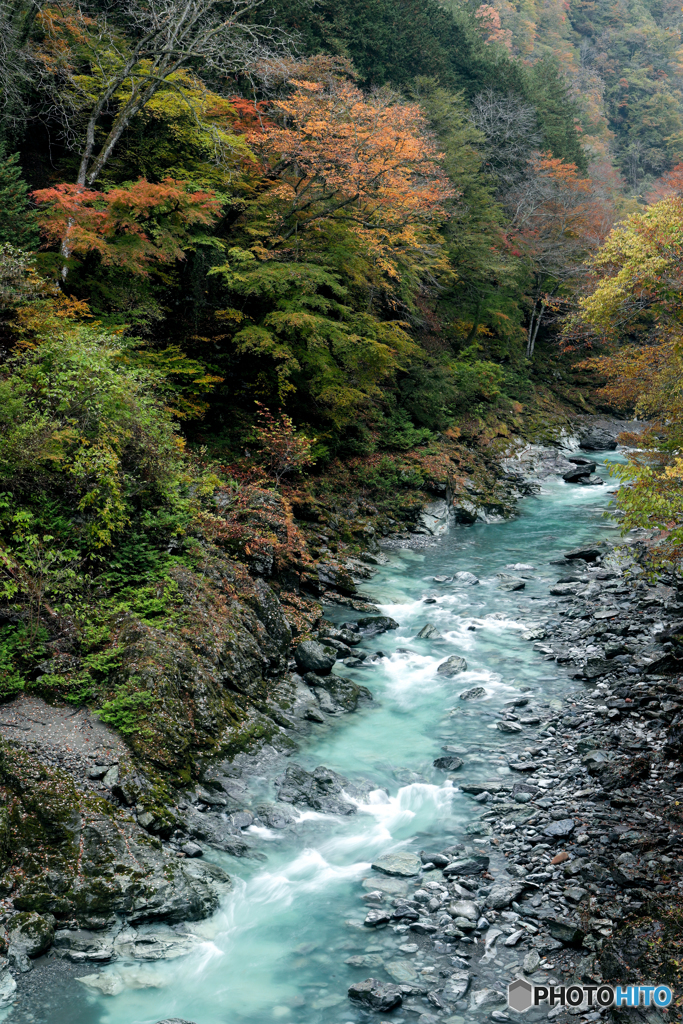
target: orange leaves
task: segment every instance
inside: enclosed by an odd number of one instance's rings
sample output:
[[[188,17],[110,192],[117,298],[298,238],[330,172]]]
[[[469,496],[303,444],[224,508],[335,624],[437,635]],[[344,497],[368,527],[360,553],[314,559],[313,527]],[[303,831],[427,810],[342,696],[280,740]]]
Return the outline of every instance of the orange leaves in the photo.
[[[649,205],[651,205],[671,196],[683,194],[683,163],[679,163],[670,171],[655,182],[652,189],[645,197]]]
[[[273,104],[272,115],[280,122],[269,127],[265,133],[252,133],[250,140],[270,166],[270,173],[280,181],[277,193],[282,205],[280,213],[285,231],[295,224],[299,228],[343,209],[345,218],[365,227],[445,216],[445,204],[455,193],[442,169],[436,145],[418,105],[399,103],[385,91],[367,97],[348,80],[335,78],[326,82],[295,79],[293,94]]]
[[[215,193],[191,190],[185,183],[168,178],[156,185],[142,179],[133,183],[99,192],[75,184],[67,183],[34,192],[33,197],[41,208],[39,221],[44,239],[49,244],[62,243],[68,238],[68,249],[71,254],[83,256],[95,252],[105,265],[122,267],[137,275],[146,276],[152,263],[170,263],[184,258],[183,245],[189,241],[191,229],[211,226],[220,214],[221,204]]]

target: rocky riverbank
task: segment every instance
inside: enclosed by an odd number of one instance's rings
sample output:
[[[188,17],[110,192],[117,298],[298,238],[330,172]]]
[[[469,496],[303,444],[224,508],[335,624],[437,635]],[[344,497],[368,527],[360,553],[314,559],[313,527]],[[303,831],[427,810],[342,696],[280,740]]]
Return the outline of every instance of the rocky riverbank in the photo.
[[[592,484],[590,459],[568,462],[560,452],[526,445],[513,452],[498,475],[511,508],[487,506],[473,483],[453,493],[449,479],[431,484],[432,495],[442,486],[444,497],[408,508],[402,521],[366,504],[360,517],[358,503],[326,511],[321,502],[289,506],[278,495],[252,488],[239,511],[238,551],[229,556],[216,545],[206,547],[200,569],[177,568],[173,629],[126,617],[120,622],[118,674],[123,678],[147,679],[157,703],[146,727],[123,738],[84,707],[76,712],[26,696],[4,707],[0,730],[4,738],[0,774],[6,800],[2,920],[5,930],[4,1001],[12,1000],[15,980],[51,947],[50,958],[89,968],[118,960],[147,961],[185,953],[193,941],[183,923],[209,915],[231,883],[225,873],[200,858],[215,849],[237,856],[264,857],[249,827],[288,828],[292,805],[335,813],[354,813],[350,782],[322,767],[310,774],[294,763],[280,777],[276,803],[254,805],[247,793],[253,750],[263,749],[278,760],[294,752],[300,738],[373,699],[369,691],[343,675],[344,666],[355,667],[382,657],[380,636],[397,625],[384,617],[357,590],[383,560],[382,546],[431,544],[453,522],[494,521],[512,508],[517,497],[532,492],[544,475],[573,474],[576,485]],[[489,819],[477,835],[495,834],[497,816],[531,802],[529,819],[540,812],[528,789],[505,787],[471,795],[485,804]],[[524,716],[513,711],[500,720],[507,746],[533,725],[534,707]],[[125,980],[97,972],[82,979],[96,990],[114,992]],[[322,617],[321,603],[348,609],[349,621],[340,629]],[[454,883],[478,900],[480,895],[465,875]],[[524,580],[519,575],[500,582],[504,589],[521,589]],[[478,933],[449,918],[463,933],[461,945]],[[53,656],[76,661],[63,642]],[[580,596],[562,590],[558,601],[576,602]],[[575,582],[590,587],[592,568],[584,566],[586,577]],[[499,908],[478,907],[496,922]],[[457,767],[451,754],[443,762],[447,771]],[[532,766],[526,762],[519,777],[529,779]],[[542,713],[540,725],[555,728]],[[614,430],[603,447],[613,447]],[[612,570],[621,580],[624,566]]]
[[[683,767],[681,742],[683,718],[683,579],[672,575],[653,577],[646,572],[649,535],[630,535],[628,546],[603,543],[568,552],[554,564],[559,579],[549,587],[549,616],[525,634],[542,658],[568,666],[575,683],[560,712],[538,704],[530,692],[510,700],[495,725],[507,739],[501,748],[510,769],[510,782],[497,775],[477,785],[461,781],[465,750],[449,750],[435,762],[482,809],[460,844],[377,861],[364,898],[367,928],[391,928],[405,938],[391,960],[374,953],[353,959],[353,967],[382,969],[350,986],[349,998],[376,1012],[402,1007],[419,1015],[420,1024],[460,1024],[473,1011],[501,1022],[511,1016],[506,1006],[506,985],[519,976],[538,984],[663,983],[675,989],[674,1005],[664,1017],[680,1019],[680,944],[683,891]],[[549,1018],[598,1021],[607,1011],[586,1006],[551,1009]],[[616,1016],[640,1019],[639,1011],[620,1010]],[[460,697],[469,701],[486,696],[465,690]],[[529,577],[532,566],[519,567],[518,578]],[[658,1011],[648,1011],[648,1020],[664,1019]]]

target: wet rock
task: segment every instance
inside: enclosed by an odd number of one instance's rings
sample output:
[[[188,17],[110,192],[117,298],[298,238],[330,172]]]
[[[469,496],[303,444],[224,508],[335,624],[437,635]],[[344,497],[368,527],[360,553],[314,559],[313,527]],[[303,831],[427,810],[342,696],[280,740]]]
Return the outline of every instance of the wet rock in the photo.
[[[7,1005],[11,1000],[17,988],[17,984],[10,972],[9,967],[9,962],[6,958],[0,957],[0,1007]]]
[[[591,473],[596,467],[595,463],[589,463],[590,468],[582,466],[579,466],[563,474],[563,479],[569,483],[576,483],[583,482]]]
[[[460,917],[464,918],[476,924],[480,913],[479,908],[475,902],[471,900],[458,900],[452,902],[449,906],[448,911],[451,916],[455,918]]]
[[[478,874],[488,869],[490,857],[483,855],[456,859],[450,862],[443,870],[444,875],[471,875]]]
[[[194,1024],[194,1022],[189,1021],[185,1019],[177,1018],[167,1018],[162,1021],[157,1022],[157,1024]]]
[[[581,946],[586,933],[577,924],[565,918],[551,918],[546,919],[545,923],[553,939],[568,945]]]
[[[186,857],[194,858],[203,856],[202,848],[197,844],[192,842],[188,842],[181,847],[181,851],[185,854]]]
[[[374,928],[388,924],[392,917],[392,913],[389,909],[385,908],[383,909],[371,909],[368,913],[364,921],[364,925],[367,927]]]
[[[9,962],[20,971],[24,973],[31,969],[30,959],[40,956],[51,946],[54,938],[54,916],[45,917],[35,912],[24,912],[14,916],[7,927],[8,953]]]
[[[444,986],[442,993],[442,999],[448,1003],[455,1003],[466,995],[471,981],[471,974],[463,970],[456,970],[451,975],[449,979]]]
[[[355,813],[356,806],[351,799],[362,799],[372,787],[369,783],[361,786],[351,784],[348,779],[323,766],[318,766],[311,774],[296,763],[288,766],[284,775],[275,780],[275,785],[278,790],[278,799],[286,803],[296,803],[306,805],[316,810],[327,813],[337,813],[345,815]]]
[[[300,672],[313,672],[319,675],[325,675],[329,673],[337,660],[337,652],[334,648],[324,646],[316,641],[305,641],[298,645],[294,652],[294,657]]]
[[[505,720],[501,720],[496,723],[496,728],[503,733],[517,733],[523,731],[523,726],[517,722]]]
[[[568,836],[574,830],[575,826],[574,818],[564,818],[552,822],[544,828],[543,833],[547,836],[553,838],[558,838]]]
[[[372,868],[386,875],[404,877],[410,877],[420,874],[422,867],[422,862],[418,855],[406,851],[386,852],[372,863]]]
[[[395,620],[388,616],[370,616],[357,620],[358,627],[367,635],[375,635],[399,628],[399,623]]]
[[[597,558],[605,553],[603,548],[596,546],[585,546],[576,548],[564,553],[564,558],[568,560],[575,560],[579,559],[588,562],[595,562]]]
[[[617,449],[617,442],[615,436],[609,430],[598,427],[592,427],[582,435],[579,444],[580,448],[587,451],[612,451]]]
[[[500,910],[508,907],[513,900],[517,900],[523,891],[525,887],[523,883],[515,882],[504,884],[494,885],[486,898],[486,905],[493,909]]]
[[[485,989],[475,990],[470,994],[470,1003],[469,1008],[470,1012],[497,1005],[507,1002],[505,995],[500,991],[490,988],[483,988]]]
[[[458,674],[467,671],[467,663],[465,659],[459,656],[453,655],[440,664],[437,669],[437,674],[451,678]]]
[[[454,771],[460,769],[464,763],[463,759],[453,755],[436,758],[433,762],[434,767],[446,771]]]
[[[455,573],[454,580],[463,585],[471,586],[479,584],[479,579],[472,573],[465,571],[460,571]]]
[[[462,700],[470,700],[482,698],[486,696],[486,690],[480,686],[475,686],[459,694],[459,698]]]
[[[351,1000],[358,1002],[372,1010],[379,1012],[388,1012],[402,1005],[402,993],[397,986],[385,983],[370,978],[364,981],[352,984],[348,990],[348,995]]]
[[[540,958],[539,953],[535,950],[531,950],[524,958],[522,968],[525,974],[531,974],[536,971],[540,963]]]
[[[499,590],[507,592],[515,592],[525,589],[526,583],[524,580],[502,574],[496,574],[500,577]]]
[[[423,639],[442,640],[443,636],[433,624],[428,623],[417,633],[417,638]]]

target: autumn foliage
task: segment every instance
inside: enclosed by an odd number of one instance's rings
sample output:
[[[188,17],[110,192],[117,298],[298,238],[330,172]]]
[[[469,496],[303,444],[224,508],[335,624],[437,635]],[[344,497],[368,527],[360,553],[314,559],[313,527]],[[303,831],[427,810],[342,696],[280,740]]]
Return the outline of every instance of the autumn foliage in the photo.
[[[142,180],[99,192],[70,182],[35,191],[32,197],[41,209],[39,223],[46,244],[62,244],[67,240],[70,254],[81,256],[91,253],[97,254],[104,265],[120,267],[130,273],[146,276],[152,263],[170,263],[184,258],[183,244],[188,240],[193,229],[210,227],[217,220],[222,204],[214,193],[194,190],[185,183],[168,178],[157,184]]]

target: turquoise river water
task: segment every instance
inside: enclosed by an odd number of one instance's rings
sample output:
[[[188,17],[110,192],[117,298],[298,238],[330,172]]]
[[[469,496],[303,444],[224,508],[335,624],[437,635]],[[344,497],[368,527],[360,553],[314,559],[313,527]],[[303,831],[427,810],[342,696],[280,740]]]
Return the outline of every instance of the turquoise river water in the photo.
[[[374,972],[344,964],[349,956],[374,950],[387,953],[408,940],[389,929],[376,933],[363,927],[362,881],[369,876],[372,859],[388,849],[438,850],[463,839],[463,827],[482,810],[431,765],[445,743],[460,747],[466,764],[456,776],[464,781],[511,775],[503,753],[533,743],[533,735],[506,737],[495,728],[494,712],[527,685],[535,704],[553,704],[578,685],[560,665],[544,661],[522,632],[557,615],[563,606],[548,596],[547,582],[558,577],[549,560],[584,541],[617,534],[613,522],[603,517],[612,487],[581,487],[553,479],[543,482],[541,494],[521,502],[518,517],[505,523],[456,528],[423,550],[396,550],[364,589],[401,627],[362,644],[366,650],[381,650],[389,656],[365,670],[342,670],[373,690],[374,704],[313,733],[293,759],[308,769],[323,764],[350,778],[371,779],[377,788],[355,814],[343,818],[303,811],[293,832],[258,831],[268,861],[246,861],[210,853],[233,876],[234,888],[212,919],[192,927],[202,941],[193,953],[181,958],[138,966],[136,985],[115,996],[101,995],[72,980],[50,995],[51,1013],[36,999],[32,1014],[24,1000],[9,1014],[8,1021],[50,1020],[50,1024],[147,1024],[172,1016],[203,1024],[350,1024],[366,1017],[346,998],[347,985]],[[496,573],[519,561],[537,567],[523,592],[499,591]],[[450,680],[435,675],[436,664],[456,652],[466,657],[469,671]],[[472,587],[436,583],[431,577],[461,570],[473,571],[482,582]],[[458,693],[473,685],[484,685],[489,698],[474,703],[458,701]],[[426,621],[435,624],[446,640],[436,643],[414,638]],[[252,786],[273,799],[272,779],[256,777]],[[340,623],[350,618],[345,609],[326,609]],[[417,1019],[397,1010],[391,1021]],[[125,966],[119,962],[103,969],[121,974]],[[424,605],[426,595],[437,597],[437,604]],[[486,846],[487,839],[464,841]]]

